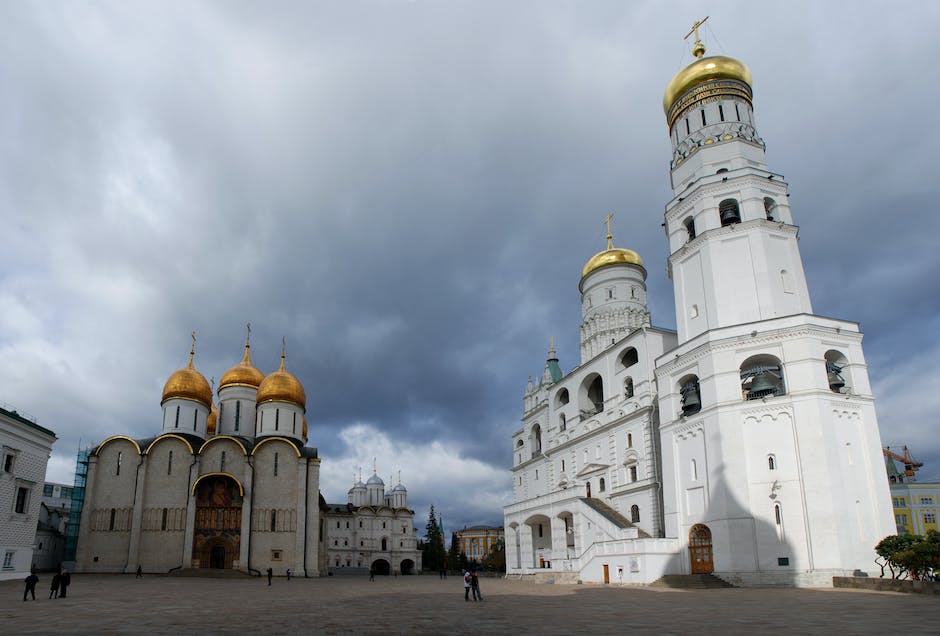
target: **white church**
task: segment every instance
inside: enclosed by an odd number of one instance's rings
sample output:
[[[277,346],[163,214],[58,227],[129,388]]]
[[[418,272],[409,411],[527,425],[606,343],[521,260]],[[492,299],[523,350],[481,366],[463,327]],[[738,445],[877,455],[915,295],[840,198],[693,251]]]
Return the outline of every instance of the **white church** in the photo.
[[[695,60],[668,83],[663,101],[673,152],[670,167],[674,197],[665,207],[665,229],[669,246],[668,269],[674,290],[677,332],[651,327],[643,259],[634,251],[613,246],[608,216],[607,248],[589,259],[581,272],[581,364],[564,375],[552,345],[542,378],[525,387],[523,425],[512,434],[514,499],[505,509],[507,574],[552,580],[648,584],[667,574],[711,573],[735,585],[831,586],[833,576],[873,571],[876,542],[895,531],[871,387],[857,323],[813,314],[785,181],[765,165],[764,144],[755,127],[750,70],[740,61],[724,56],[706,57],[696,29]]]

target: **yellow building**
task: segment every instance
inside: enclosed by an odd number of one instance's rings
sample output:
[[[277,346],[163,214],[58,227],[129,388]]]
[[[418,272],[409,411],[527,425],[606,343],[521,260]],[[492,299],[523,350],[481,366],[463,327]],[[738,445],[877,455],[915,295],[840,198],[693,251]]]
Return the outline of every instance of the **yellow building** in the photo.
[[[940,482],[917,482],[912,475],[899,471],[892,457],[885,457],[895,519],[898,534],[912,534],[923,535],[929,530],[938,530],[937,518],[940,513]]]
[[[496,546],[504,544],[504,527],[480,525],[465,527],[465,528],[454,533],[460,551],[470,560],[480,561],[490,553]]]

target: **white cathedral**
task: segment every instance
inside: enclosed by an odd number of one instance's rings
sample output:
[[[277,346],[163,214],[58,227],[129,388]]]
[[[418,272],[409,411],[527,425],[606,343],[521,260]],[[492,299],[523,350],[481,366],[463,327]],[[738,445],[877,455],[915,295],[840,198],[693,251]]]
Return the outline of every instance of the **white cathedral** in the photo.
[[[673,150],[670,167],[674,198],[666,205],[664,226],[669,246],[668,269],[674,288],[677,332],[651,327],[643,261],[635,251],[613,247],[608,218],[607,248],[589,259],[581,272],[581,364],[564,375],[552,347],[541,379],[525,387],[523,426],[512,434],[514,502],[505,507],[507,573],[554,580],[647,584],[667,574],[711,573],[737,585],[831,586],[833,576],[873,570],[876,542],[895,531],[872,393],[857,324],[813,314],[785,181],[769,169],[754,121],[751,74],[743,62],[724,56],[706,57],[696,30],[695,60],[668,83],[663,102]]]
[[[170,374],[162,392],[162,425],[160,434],[143,440],[117,434],[101,442],[88,457],[86,487],[74,568],[81,572],[132,572],[139,566],[146,572],[163,573],[195,569],[230,570],[259,574],[270,568],[275,575],[320,576],[329,574],[414,573],[422,568],[412,510],[408,508],[407,491],[401,482],[386,492],[384,482],[375,474],[366,484],[356,483],[345,504],[328,504],[319,491],[320,459],[316,448],[307,446],[306,393],[300,381],[286,369],[283,349],[279,369],[266,375],[253,365],[247,339],[242,361],[222,374],[218,390],[219,408],[215,407],[211,385],[194,366],[195,335],[188,365]]]

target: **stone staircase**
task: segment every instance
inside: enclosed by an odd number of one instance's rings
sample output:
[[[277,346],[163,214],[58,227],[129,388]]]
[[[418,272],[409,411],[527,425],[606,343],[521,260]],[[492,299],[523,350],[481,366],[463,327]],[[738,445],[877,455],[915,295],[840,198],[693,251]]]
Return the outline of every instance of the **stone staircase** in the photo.
[[[665,575],[656,581],[650,584],[650,587],[684,589],[708,589],[731,588],[735,586],[711,574],[691,574],[689,575]]]
[[[581,497],[580,501],[598,513],[607,520],[612,523],[620,529],[635,528],[638,532],[639,538],[649,538],[650,535],[638,527],[616,510],[601,500],[596,498]]]

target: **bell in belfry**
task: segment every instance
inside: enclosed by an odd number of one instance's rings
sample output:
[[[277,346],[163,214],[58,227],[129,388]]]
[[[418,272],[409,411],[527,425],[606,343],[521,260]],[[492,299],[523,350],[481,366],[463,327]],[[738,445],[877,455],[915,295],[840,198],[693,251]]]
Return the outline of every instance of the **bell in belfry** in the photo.
[[[778,384],[776,379],[771,372],[766,371],[754,377],[748,392],[749,397],[757,398],[776,394]]]
[[[826,365],[828,381],[830,389],[834,392],[839,392],[845,385],[845,381],[841,374],[842,368],[832,363],[827,361]]]
[[[682,411],[684,415],[698,412],[701,407],[701,403],[699,393],[699,388],[697,382],[692,381],[687,383],[681,388],[682,400]]]

